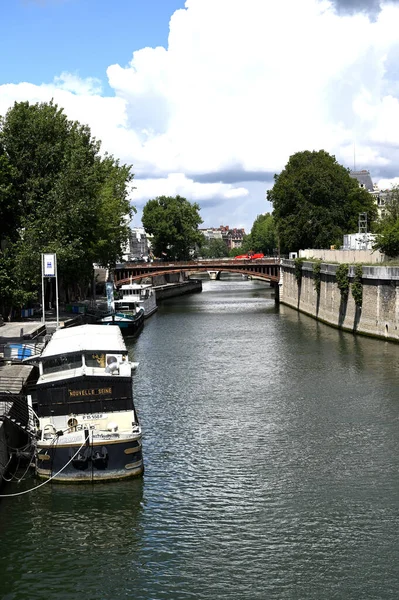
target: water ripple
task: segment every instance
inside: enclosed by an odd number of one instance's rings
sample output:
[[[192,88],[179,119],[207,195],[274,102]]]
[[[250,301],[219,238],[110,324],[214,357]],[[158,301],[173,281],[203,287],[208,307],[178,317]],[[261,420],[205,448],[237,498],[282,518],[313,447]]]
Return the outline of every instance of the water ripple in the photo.
[[[41,488],[35,495],[0,502],[0,595],[4,600],[41,599],[103,599],[170,600],[191,599],[274,600],[366,599],[396,600],[399,587],[398,551],[399,461],[399,404],[397,397],[399,347],[367,339],[339,333],[286,308],[276,311],[271,290],[260,282],[224,280],[204,283],[203,293],[163,303],[129,351],[140,364],[135,380],[135,394],[144,432],[145,480],[84,488],[58,487]]]

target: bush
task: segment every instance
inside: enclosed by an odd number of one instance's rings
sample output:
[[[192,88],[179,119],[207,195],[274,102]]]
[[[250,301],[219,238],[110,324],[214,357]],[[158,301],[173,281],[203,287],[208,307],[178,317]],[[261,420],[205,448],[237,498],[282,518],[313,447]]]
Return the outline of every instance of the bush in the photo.
[[[320,260],[313,262],[313,269],[314,289],[319,297],[321,285],[321,262]]]
[[[352,296],[353,296],[355,303],[358,308],[362,308],[362,297],[363,293],[362,274],[362,266],[358,264],[355,268],[354,276],[354,280],[351,287]]]
[[[295,266],[295,277],[298,285],[300,285],[302,278],[302,268],[304,260],[304,258],[296,258],[294,262]]]
[[[336,282],[338,287],[340,291],[342,300],[346,301],[348,297],[349,291],[349,271],[348,264],[343,263],[339,265],[336,272]]]

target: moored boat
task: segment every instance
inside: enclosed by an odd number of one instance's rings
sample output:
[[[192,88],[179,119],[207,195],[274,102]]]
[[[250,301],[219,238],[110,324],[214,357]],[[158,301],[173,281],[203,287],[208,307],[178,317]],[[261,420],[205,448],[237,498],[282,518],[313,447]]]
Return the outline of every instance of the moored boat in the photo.
[[[134,336],[142,329],[144,322],[144,308],[140,305],[138,301],[132,300],[126,301],[128,300],[114,300],[115,311],[101,318],[100,323],[103,325],[118,325],[124,336]]]
[[[157,310],[156,295],[154,287],[150,284],[141,284],[130,282],[129,284],[125,284],[120,287],[119,293],[121,296],[120,302],[127,303],[134,301],[138,303],[138,305],[144,309],[144,317],[145,319],[152,315]]]
[[[33,408],[39,420],[36,454],[36,472],[39,477],[60,482],[86,482],[116,480],[141,475],[144,471],[142,453],[142,434],[133,399],[132,373],[137,364],[130,362],[125,344],[119,328],[99,325],[83,325],[56,331],[39,358],[39,376],[32,393]]]

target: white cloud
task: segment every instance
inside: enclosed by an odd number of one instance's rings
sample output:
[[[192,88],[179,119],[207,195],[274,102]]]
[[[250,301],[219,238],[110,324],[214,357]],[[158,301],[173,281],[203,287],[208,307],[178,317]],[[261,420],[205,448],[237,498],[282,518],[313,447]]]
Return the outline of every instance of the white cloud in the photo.
[[[393,187],[395,186],[399,186],[399,176],[394,178],[388,179],[381,179],[377,182],[380,190],[389,190]]]
[[[16,100],[44,101],[53,97],[70,117],[89,124],[94,135],[103,141],[103,148],[134,165],[136,189],[132,197],[138,202],[163,194],[180,194],[205,206],[210,219],[220,215],[211,204],[222,206],[228,219],[235,215],[250,229],[255,216],[269,208],[263,194],[255,200],[249,186],[240,185],[247,172],[277,172],[283,168],[291,154],[299,150],[323,148],[351,167],[355,141],[357,168],[369,168],[374,177],[394,177],[399,155],[399,87],[396,67],[399,48],[397,33],[399,5],[383,4],[377,20],[371,21],[365,13],[341,16],[336,13],[332,2],[327,0],[280,0],[276,2],[261,0],[186,0],[186,10],[177,10],[171,18],[168,48],[144,48],[135,52],[128,66],[110,65],[107,70],[109,84],[114,91],[114,97],[102,97],[98,81],[63,73],[50,84],[35,86],[28,83],[0,86],[0,115]],[[229,184],[223,183],[223,174],[229,172]]]
[[[80,95],[92,95],[101,94],[102,90],[101,81],[96,78],[91,78],[81,79],[78,75],[64,72],[59,76],[54,77],[54,83],[57,89],[63,90]],[[54,86],[50,86],[51,89]]]
[[[134,194],[135,200],[141,203],[145,203],[150,199],[163,195],[167,196],[178,195],[189,198],[193,201],[203,204],[216,198],[223,200],[236,198],[240,198],[248,196],[248,190],[244,187],[235,187],[231,184],[215,183],[208,183],[202,184],[194,181],[181,173],[170,173],[167,178],[151,179],[144,179],[135,181],[135,185],[136,189]]]

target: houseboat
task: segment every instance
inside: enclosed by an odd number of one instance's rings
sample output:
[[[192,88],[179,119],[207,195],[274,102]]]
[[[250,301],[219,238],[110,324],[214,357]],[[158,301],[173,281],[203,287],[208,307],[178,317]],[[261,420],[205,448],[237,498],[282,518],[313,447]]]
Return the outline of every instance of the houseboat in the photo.
[[[41,478],[61,482],[90,482],[115,480],[139,476],[143,473],[142,442],[142,433],[133,399],[133,371],[138,365],[129,361],[127,350],[119,327],[105,327],[101,325],[83,325],[56,331],[38,359],[39,372],[38,379],[32,391],[33,408],[38,418],[36,457],[36,473]]]
[[[157,310],[156,293],[154,287],[150,284],[140,284],[131,282],[128,284],[121,285],[119,292],[120,300],[116,300],[115,302],[128,303],[134,301],[138,303],[138,305],[144,309],[144,317],[145,319],[151,316]]]
[[[102,325],[116,325],[121,329],[122,333],[125,337],[131,337],[136,335],[142,328],[144,324],[144,309],[136,299],[132,298],[128,300],[120,299],[114,300],[114,311],[106,316],[102,317],[100,321]]]

